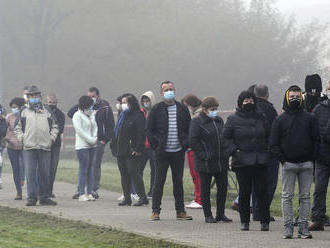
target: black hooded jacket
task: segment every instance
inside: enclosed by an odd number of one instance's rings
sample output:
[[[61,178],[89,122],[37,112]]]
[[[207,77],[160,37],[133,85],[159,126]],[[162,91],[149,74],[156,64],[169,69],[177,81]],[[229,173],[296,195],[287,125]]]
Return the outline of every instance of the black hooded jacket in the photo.
[[[313,113],[316,118],[318,122],[320,135],[320,140],[319,153],[317,159],[320,163],[330,166],[330,145],[326,140],[327,132],[327,128],[330,118],[330,100],[325,100],[316,106],[313,112]]]
[[[196,171],[200,172],[209,173],[214,173],[226,170],[228,169],[228,158],[225,153],[224,148],[225,150],[224,142],[221,135],[223,129],[224,123],[221,117],[219,117],[212,119],[205,114],[206,113],[201,112],[198,117],[192,119],[190,126],[189,141],[190,146],[194,152],[194,163]]]
[[[283,105],[284,112],[275,119],[272,126],[272,130],[270,140],[270,150],[273,156],[277,158],[281,163],[287,162],[298,163],[316,160],[317,152],[318,152],[319,136],[319,131],[317,119],[311,114],[306,112],[303,108],[303,104],[301,104],[299,108],[293,110],[289,105],[287,97],[287,93],[291,87],[285,93]]]

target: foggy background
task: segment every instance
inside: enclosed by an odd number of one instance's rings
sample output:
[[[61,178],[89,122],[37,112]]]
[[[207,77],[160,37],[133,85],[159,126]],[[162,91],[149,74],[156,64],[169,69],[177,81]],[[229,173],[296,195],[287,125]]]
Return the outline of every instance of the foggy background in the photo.
[[[324,85],[330,79],[329,68],[328,19],[330,8],[328,1],[308,1],[282,0],[276,1],[266,0],[73,0],[0,0],[0,83],[1,103],[8,109],[8,103],[14,96],[22,96],[23,86],[34,84],[40,87],[44,96],[51,91],[58,95],[60,109],[67,111],[91,85],[98,87],[102,97],[109,101],[112,106],[116,103],[115,98],[123,93],[130,92],[140,97],[144,91],[152,90],[159,100],[159,83],[168,79],[175,83],[179,100],[186,93],[193,93],[202,98],[209,95],[216,96],[219,100],[221,109],[229,110],[235,108],[237,96],[242,90],[255,83],[263,83],[270,87],[271,99],[277,107],[281,106],[284,91],[291,83],[303,86],[306,74],[320,73]]]

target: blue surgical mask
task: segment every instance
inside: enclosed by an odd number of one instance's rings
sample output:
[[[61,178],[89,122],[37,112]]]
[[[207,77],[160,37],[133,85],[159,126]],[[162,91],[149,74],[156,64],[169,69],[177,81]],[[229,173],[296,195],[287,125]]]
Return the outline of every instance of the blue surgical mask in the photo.
[[[175,97],[175,92],[173,91],[168,91],[164,92],[164,98],[167,100],[173,100]]]
[[[40,99],[38,98],[29,98],[29,102],[32,106],[33,105],[40,103]]]
[[[143,104],[146,109],[150,109],[151,107],[151,103],[150,102],[146,102]]]
[[[217,117],[219,112],[218,110],[213,110],[215,111],[209,111],[208,113],[208,117],[212,118],[213,119]]]
[[[19,108],[12,108],[11,110],[13,114],[15,114],[19,113],[20,109],[19,111]]]

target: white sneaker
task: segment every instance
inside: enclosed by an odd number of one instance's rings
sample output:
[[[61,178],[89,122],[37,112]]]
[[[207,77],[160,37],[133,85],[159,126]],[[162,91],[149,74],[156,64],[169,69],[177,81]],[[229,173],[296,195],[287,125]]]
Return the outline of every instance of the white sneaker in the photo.
[[[3,184],[2,178],[0,178],[0,189],[4,188],[2,186],[2,182]]]
[[[186,208],[193,209],[201,209],[202,207],[203,206],[194,201],[191,202],[191,203],[185,206]]]
[[[137,194],[131,194],[131,199],[137,201],[139,201],[140,198],[139,197]]]
[[[95,199],[92,194],[90,194],[86,197],[88,197],[89,201],[95,201]]]
[[[82,195],[80,195],[78,200],[82,202],[89,201],[90,201],[90,200],[86,194]]]
[[[123,201],[124,199],[124,195],[122,195],[118,198],[116,199],[119,201]]]

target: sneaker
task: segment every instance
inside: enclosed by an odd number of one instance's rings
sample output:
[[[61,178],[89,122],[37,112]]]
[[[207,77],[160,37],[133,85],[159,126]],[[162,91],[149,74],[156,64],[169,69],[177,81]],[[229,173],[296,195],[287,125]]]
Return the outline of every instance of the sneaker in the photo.
[[[216,220],[219,222],[222,221],[228,223],[228,222],[232,222],[232,219],[228,218],[228,217],[224,215],[222,216],[216,216]]]
[[[185,206],[186,208],[193,209],[202,209],[202,205],[194,201],[191,202],[191,203]]]
[[[148,205],[149,203],[149,201],[146,197],[145,199],[141,198],[139,201],[132,205],[135,206],[139,206]]]
[[[99,199],[99,196],[97,191],[94,191],[93,190],[92,195],[95,199]]]
[[[41,205],[43,205],[54,206],[58,204],[54,201],[48,198],[46,198],[39,201],[40,206]]]
[[[95,201],[95,199],[92,194],[88,194],[87,196],[90,202],[91,201]]]
[[[151,217],[150,216],[150,220],[155,221],[159,221],[160,220],[159,213],[153,213]]]
[[[26,204],[25,206],[36,206],[37,201],[33,199],[29,199]]]
[[[78,192],[74,193],[74,195],[72,197],[72,199],[79,199],[80,195],[79,192]]]
[[[177,220],[191,220],[193,219],[192,216],[186,215],[188,214],[184,211],[182,212],[177,213],[177,217],[176,215]]]
[[[124,199],[124,195],[122,195],[116,199],[119,201],[123,201]]]
[[[140,198],[139,197],[137,194],[131,194],[131,199],[137,201],[139,201]]]
[[[269,231],[269,223],[261,223],[261,231]]]
[[[233,202],[232,206],[231,204],[231,209],[238,212],[239,210],[239,205],[237,203]]]
[[[243,231],[249,231],[249,223],[241,223],[241,227],[240,230]]]
[[[286,225],[284,226],[283,239],[291,239],[293,238],[294,226],[292,225]]]
[[[308,226],[309,231],[324,231],[324,224],[319,223],[315,222]]]
[[[307,239],[308,239],[312,238],[312,234],[309,232],[308,227],[308,223],[299,223],[298,236],[298,238]]]
[[[79,197],[79,201],[83,202],[90,201],[90,200],[86,194],[81,195]]]
[[[217,220],[212,216],[208,216],[210,217],[205,217],[205,222],[208,223],[217,223]]]

